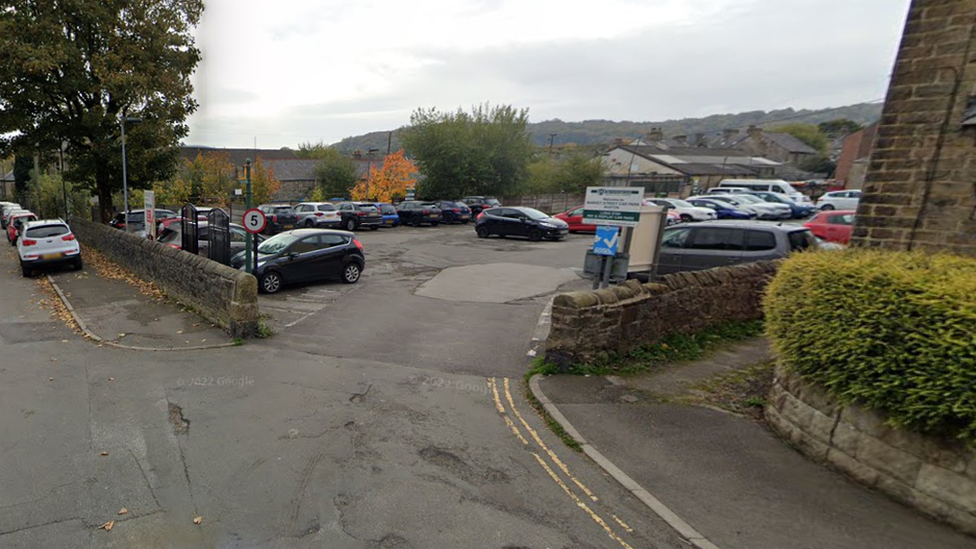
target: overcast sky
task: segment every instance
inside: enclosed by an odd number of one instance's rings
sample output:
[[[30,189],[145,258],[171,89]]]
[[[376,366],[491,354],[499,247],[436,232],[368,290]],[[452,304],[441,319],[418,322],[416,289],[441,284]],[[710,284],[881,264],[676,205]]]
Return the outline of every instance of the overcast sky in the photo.
[[[189,144],[225,147],[249,147],[276,148],[306,141],[333,143],[347,136],[396,128],[408,123],[411,112],[420,106],[451,110],[485,102],[528,108],[531,121],[599,119],[649,121],[778,108],[822,108],[880,99],[884,96],[910,0],[393,0],[209,0],[196,38],[204,56],[194,79],[200,109],[190,120]]]

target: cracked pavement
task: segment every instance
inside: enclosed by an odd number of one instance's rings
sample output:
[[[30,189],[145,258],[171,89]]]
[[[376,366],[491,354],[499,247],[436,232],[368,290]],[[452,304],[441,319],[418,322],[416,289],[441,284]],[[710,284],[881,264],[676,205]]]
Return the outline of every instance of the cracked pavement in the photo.
[[[506,263],[567,270],[580,265],[590,237],[580,236],[557,243],[475,239],[471,225],[360,233],[367,252],[367,275],[355,286],[326,283],[286,289],[282,295],[261,297],[261,306],[279,333],[275,338],[222,349],[152,353],[96,346],[51,319],[39,281],[21,278],[11,255],[0,256],[0,548],[145,548],[493,548],[686,547],[674,533],[625,490],[552,435],[522,397],[521,381],[533,328],[552,293],[566,278],[554,278],[551,287],[538,295],[478,303],[458,301],[456,288],[437,293],[449,300],[415,295],[420,284],[464,284],[455,277],[436,278],[444,269],[468,265]],[[511,276],[539,276],[541,271],[512,268]],[[586,287],[586,281],[572,280],[563,288]],[[99,527],[114,519],[111,532]]]

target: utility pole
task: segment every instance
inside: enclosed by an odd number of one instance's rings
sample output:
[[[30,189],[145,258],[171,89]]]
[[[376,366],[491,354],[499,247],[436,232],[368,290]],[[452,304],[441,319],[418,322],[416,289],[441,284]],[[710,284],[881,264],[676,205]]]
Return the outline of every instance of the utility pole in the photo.
[[[388,134],[388,141],[387,156],[391,154],[392,139],[392,135],[393,131],[389,131]]]
[[[376,148],[370,148],[367,152],[367,167],[366,190],[366,198],[367,202],[370,198],[370,189],[371,167],[371,162],[375,153],[379,150]]]
[[[553,150],[554,137],[558,134],[554,133],[550,133],[549,136],[549,155],[551,158]]]

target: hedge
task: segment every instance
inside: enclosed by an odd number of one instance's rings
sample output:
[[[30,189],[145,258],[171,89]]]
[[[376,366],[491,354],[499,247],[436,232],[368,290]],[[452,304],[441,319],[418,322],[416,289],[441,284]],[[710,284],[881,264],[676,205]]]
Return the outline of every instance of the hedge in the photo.
[[[817,382],[842,402],[855,403],[887,415],[890,424],[941,437],[960,439],[971,445],[976,444],[976,259],[957,256],[855,249],[840,251],[801,253],[786,260],[765,293],[766,331],[784,364],[808,380]]]

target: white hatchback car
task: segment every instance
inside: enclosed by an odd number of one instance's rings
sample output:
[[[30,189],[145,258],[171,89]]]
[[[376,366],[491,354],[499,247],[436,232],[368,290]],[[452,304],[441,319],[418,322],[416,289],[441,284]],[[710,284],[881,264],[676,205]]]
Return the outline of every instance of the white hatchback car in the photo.
[[[836,191],[828,192],[818,199],[816,206],[818,210],[856,210],[858,205],[861,194],[861,190],[848,190],[844,191]]]
[[[82,269],[83,265],[80,245],[67,223],[60,219],[48,219],[29,222],[23,229],[20,237],[17,242],[17,248],[23,275],[29,278],[35,269],[43,267],[69,265],[76,270]]]
[[[644,205],[656,205],[665,207],[668,210],[672,210],[680,216],[682,222],[701,221],[715,220],[718,217],[715,211],[707,208],[697,207],[683,200],[674,198],[649,198],[644,200]]]

